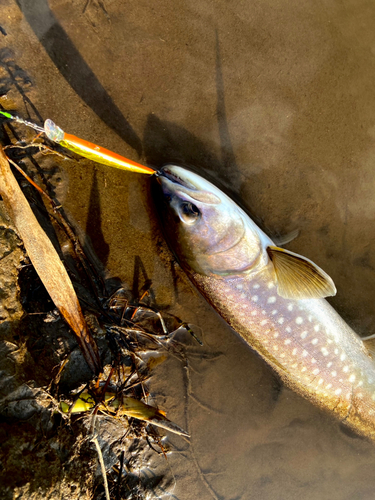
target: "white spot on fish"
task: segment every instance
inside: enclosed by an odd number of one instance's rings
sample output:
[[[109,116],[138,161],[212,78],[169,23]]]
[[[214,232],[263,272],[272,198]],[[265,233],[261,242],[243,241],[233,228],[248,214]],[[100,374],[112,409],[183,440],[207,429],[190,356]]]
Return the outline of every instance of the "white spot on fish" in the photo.
[[[254,309],[251,313],[252,317],[253,316],[257,315],[257,311],[255,310]]]
[[[273,345],[273,348],[276,352],[278,350],[278,346],[277,345]]]
[[[332,344],[334,342],[332,340],[328,338],[327,341],[328,344]]]
[[[320,325],[316,324],[314,327],[314,329],[317,333],[320,329]]]
[[[354,382],[356,378],[356,377],[353,373],[351,376],[350,374],[349,381],[350,382]]]
[[[293,311],[293,304],[289,303],[291,304],[288,304],[287,308],[289,311]]]
[[[276,331],[273,336],[275,338],[277,338],[279,335],[278,331],[277,333]]]
[[[303,349],[302,355],[303,357],[307,357],[308,353],[308,351],[304,350]]]
[[[248,308],[247,304],[243,304],[242,307],[242,309],[247,309]]]
[[[280,324],[283,324],[284,322],[284,317],[280,317],[278,320],[279,325]]]
[[[286,327],[285,331],[288,333],[290,333],[292,331],[290,327],[288,327],[290,326]]]
[[[349,371],[349,367],[348,366],[344,366],[343,368],[343,372],[346,373]]]
[[[349,400],[351,399],[351,393],[350,392],[346,394],[346,399]]]
[[[347,358],[345,357],[347,357],[345,353],[343,353],[342,355],[341,353],[340,360],[343,361]]]
[[[323,347],[321,350],[321,351],[324,356],[328,356],[329,352],[326,348],[327,347]]]
[[[241,293],[240,298],[245,299],[247,296],[245,293]]]
[[[286,339],[284,342],[285,345],[289,345],[291,342],[291,340],[290,339]]]
[[[328,385],[327,383],[326,389],[328,389],[332,388],[332,384],[330,382]]]
[[[321,377],[318,382],[319,385],[321,385],[324,381]]]
[[[315,375],[318,375],[320,372],[321,371],[317,368],[313,370],[313,374]]]
[[[357,386],[359,387],[363,385],[363,381],[361,380],[359,381]]]
[[[295,363],[291,365],[292,368],[296,368],[298,365],[298,363]]]
[[[332,362],[328,362],[327,365],[328,369],[329,368],[331,367],[333,363]]]
[[[307,337],[308,333],[307,331],[303,331],[300,336],[302,338],[300,339],[305,339]]]
[[[241,284],[237,284],[236,287],[238,290],[242,290],[243,289],[243,285]]]
[[[267,303],[272,304],[276,302],[276,297],[274,296],[272,296],[268,298]]]
[[[294,348],[292,352],[292,355],[296,355],[297,353],[297,348]]]
[[[268,322],[268,321],[269,320],[265,319],[261,321],[260,324],[262,326],[266,325]]]
[[[227,298],[230,300],[231,300],[235,297],[231,294],[226,296],[228,297]]]
[[[361,399],[363,398],[363,393],[358,393],[357,396],[360,400]]]
[[[265,315],[266,313],[266,311],[264,310],[262,310],[262,314]]]
[[[285,358],[285,353],[283,353],[281,354],[280,355],[281,358]]]
[[[337,356],[339,354],[339,350],[336,348],[335,347],[334,352]]]
[[[337,372],[336,371],[332,371],[331,374],[333,377],[337,376]]]
[[[257,283],[253,285],[253,289],[257,289],[261,286]]]
[[[258,301],[258,297],[259,296],[255,295],[251,297],[251,299],[253,302],[257,302]]]
[[[373,393],[371,397],[372,400],[375,400],[375,393]]]
[[[316,359],[315,358],[311,358],[311,363],[314,364],[316,363]]]
[[[308,315],[308,320],[310,323],[313,319],[312,315]]]
[[[271,289],[275,287],[275,284],[273,282],[269,282],[267,286],[268,286],[268,289]]]
[[[271,314],[274,315],[276,315],[278,311],[275,309],[273,310],[272,310]]]
[[[303,323],[303,318],[300,316],[298,316],[295,320],[296,324],[300,325],[301,324]]]
[[[301,372],[305,372],[307,370],[306,367],[302,367]]]
[[[337,389],[336,391],[335,389],[335,394],[338,395],[340,395],[342,391],[342,389]]]
[[[315,338],[310,342],[314,345],[317,345],[318,344],[318,340],[319,339]]]

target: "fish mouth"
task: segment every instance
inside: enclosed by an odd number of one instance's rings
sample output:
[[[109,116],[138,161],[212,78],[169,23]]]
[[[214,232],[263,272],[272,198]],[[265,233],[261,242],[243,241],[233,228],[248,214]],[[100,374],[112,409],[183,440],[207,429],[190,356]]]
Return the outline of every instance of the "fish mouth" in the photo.
[[[184,179],[177,173],[180,168],[172,165],[168,165],[163,167],[156,173],[157,180],[162,184],[162,178],[166,178],[173,183],[188,189],[196,191],[197,189],[196,187],[185,179]]]

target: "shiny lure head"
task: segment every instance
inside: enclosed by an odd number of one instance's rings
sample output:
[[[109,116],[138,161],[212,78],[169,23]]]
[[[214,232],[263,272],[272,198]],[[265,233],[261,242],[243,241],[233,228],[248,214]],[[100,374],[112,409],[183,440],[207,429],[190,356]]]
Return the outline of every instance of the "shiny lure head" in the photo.
[[[168,243],[183,267],[195,272],[206,275],[228,275],[241,273],[257,267],[261,263],[265,264],[268,258],[265,248],[273,243],[247,216],[233,201],[214,185],[197,174],[180,167],[172,165],[168,165],[159,171],[156,177],[157,184],[154,189],[157,207],[161,217],[163,229]]]
[[[232,276],[257,272],[268,266],[274,277],[278,292],[280,296],[293,299],[322,298],[336,293],[335,285],[329,276],[321,269],[308,259],[292,252],[276,247],[272,241],[249,217],[238,205],[214,185],[197,174],[175,165],[166,165],[156,175],[153,190],[154,197],[168,244],[185,270],[209,276]]]

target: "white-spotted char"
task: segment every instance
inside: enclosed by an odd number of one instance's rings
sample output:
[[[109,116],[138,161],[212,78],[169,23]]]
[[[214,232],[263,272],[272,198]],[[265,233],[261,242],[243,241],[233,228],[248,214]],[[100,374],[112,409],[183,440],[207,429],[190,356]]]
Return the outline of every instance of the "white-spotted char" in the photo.
[[[363,435],[375,439],[375,366],[362,341],[323,298],[337,292],[328,275],[308,259],[277,247],[234,202],[215,186],[198,175],[177,166],[167,166],[162,170],[154,189],[157,204],[167,241],[190,278],[206,298],[235,331],[272,366],[286,384],[318,406],[329,411],[350,427]]]

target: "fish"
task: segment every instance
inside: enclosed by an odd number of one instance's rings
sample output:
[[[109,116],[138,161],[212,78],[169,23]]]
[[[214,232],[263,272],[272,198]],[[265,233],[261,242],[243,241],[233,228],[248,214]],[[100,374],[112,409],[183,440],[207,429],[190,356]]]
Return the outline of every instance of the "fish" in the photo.
[[[176,165],[166,165],[153,176],[152,194],[166,240],[177,260],[194,285],[228,324],[279,376],[286,385],[318,407],[328,412],[358,435],[375,440],[375,363],[363,341],[346,323],[325,299],[336,294],[336,288],[330,276],[309,259],[277,246],[234,201],[216,186],[196,173]]]

